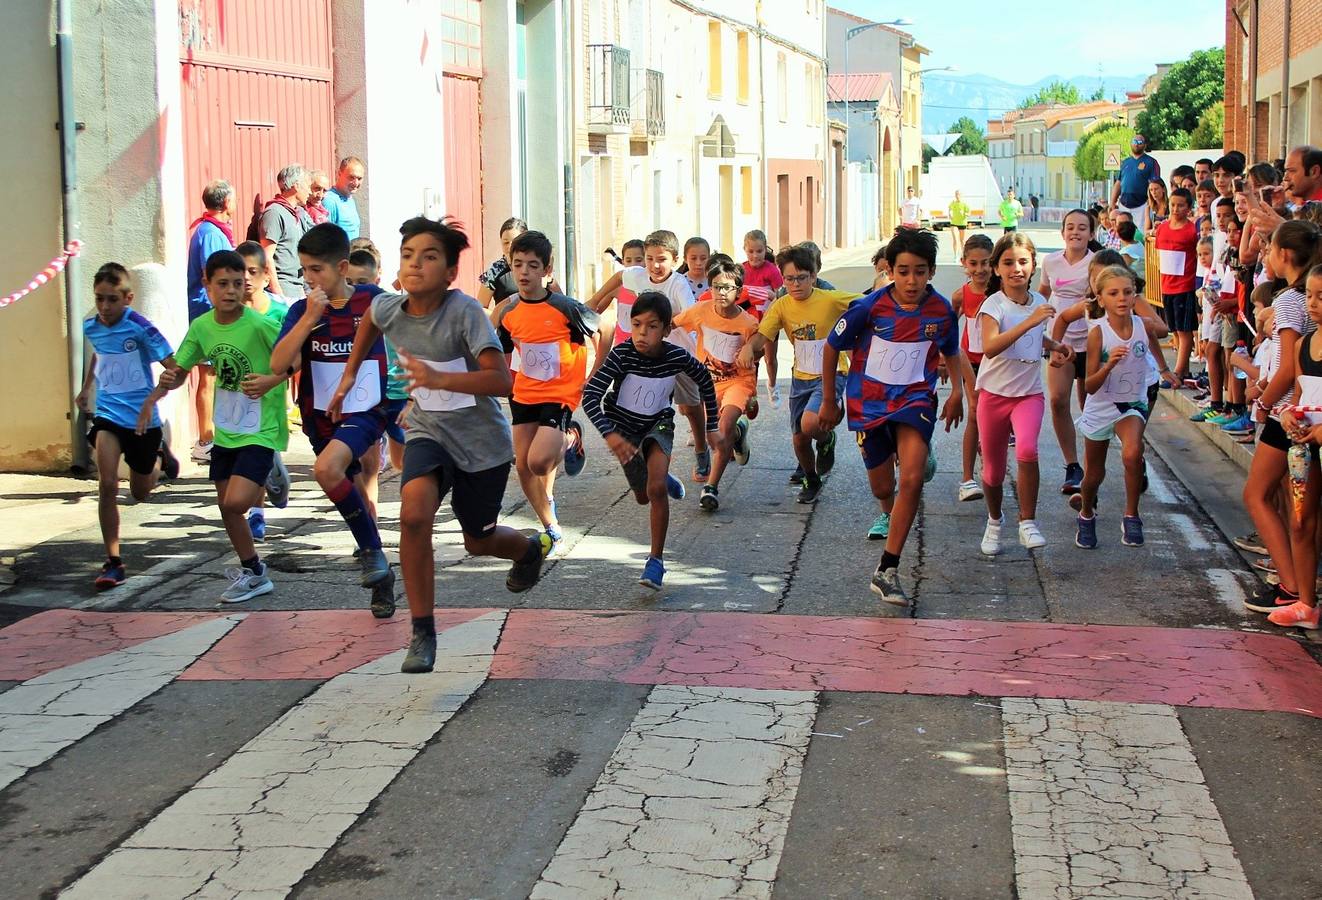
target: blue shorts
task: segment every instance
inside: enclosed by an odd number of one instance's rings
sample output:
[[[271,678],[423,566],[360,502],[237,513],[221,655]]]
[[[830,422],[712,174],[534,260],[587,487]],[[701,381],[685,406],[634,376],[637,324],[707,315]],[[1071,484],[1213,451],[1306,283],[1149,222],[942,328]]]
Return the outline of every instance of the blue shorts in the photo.
[[[316,454],[320,455],[331,440],[339,440],[350,448],[353,459],[346,471],[346,478],[353,479],[362,469],[360,462],[361,457],[378,444],[387,427],[385,403],[368,410],[354,413],[345,417],[338,423],[332,423],[322,411],[316,411],[313,418],[304,413],[303,430]]]
[[[386,420],[385,435],[395,442],[401,444],[405,442],[406,438],[403,424],[399,421],[400,415],[408,402],[408,398],[400,399],[387,398],[385,402],[386,412]]]
[[[801,421],[802,415],[806,412],[816,413],[820,411],[822,400],[822,379],[801,379],[792,377],[789,404],[792,434],[798,434],[802,432]],[[836,395],[838,400],[843,402],[847,376],[838,373],[835,377]]]
[[[913,406],[900,410],[878,425],[868,430],[857,432],[857,441],[866,469],[872,469],[889,462],[896,455],[898,444],[898,429],[902,426],[913,428],[920,433],[925,443],[930,445],[935,426],[936,414],[935,407]]]
[[[258,484],[265,484],[273,465],[275,451],[271,448],[258,445],[247,445],[235,448],[223,447],[218,444],[214,444],[210,455],[209,478],[212,482],[222,482],[234,477],[241,477]]]

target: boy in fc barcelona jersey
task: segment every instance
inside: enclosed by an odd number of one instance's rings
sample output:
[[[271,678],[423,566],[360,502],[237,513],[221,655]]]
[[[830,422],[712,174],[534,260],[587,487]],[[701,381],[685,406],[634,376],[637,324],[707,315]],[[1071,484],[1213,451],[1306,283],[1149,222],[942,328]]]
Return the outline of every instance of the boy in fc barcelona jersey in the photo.
[[[883,500],[895,493],[892,461],[898,458],[900,483],[884,553],[871,582],[871,590],[889,604],[907,605],[908,599],[898,583],[898,560],[918,509],[931,439],[937,418],[938,360],[945,360],[952,389],[940,416],[949,431],[963,416],[962,376],[957,318],[950,303],[929,285],[936,268],[938,242],[933,232],[900,228],[886,247],[886,256],[894,279],[891,284],[852,303],[828,335],[822,358],[823,370],[832,370],[842,352],[848,352],[850,362],[845,391],[849,430],[855,431],[874,495]],[[840,416],[834,382],[825,379],[820,416],[825,427],[834,427]]]
[[[357,327],[380,289],[374,285],[348,285],[350,243],[346,232],[337,225],[326,223],[311,228],[298,243],[300,259],[309,288],[307,296],[291,304],[270,360],[274,371],[290,374],[301,368],[297,398],[305,432],[317,457],[313,474],[344,519],[356,541],[362,573],[361,585],[372,589],[371,611],[378,619],[394,615],[394,575],[383,550],[375,515],[366,502],[367,479],[376,479],[378,468],[374,463],[364,467],[359,460],[376,449],[387,424],[386,399],[387,356],[383,340],[377,335],[335,420],[326,412],[351,354]]]

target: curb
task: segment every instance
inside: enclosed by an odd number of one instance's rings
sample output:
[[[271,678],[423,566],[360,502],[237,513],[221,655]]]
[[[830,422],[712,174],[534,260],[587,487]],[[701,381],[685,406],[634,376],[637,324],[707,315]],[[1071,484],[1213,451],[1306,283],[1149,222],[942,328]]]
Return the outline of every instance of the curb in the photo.
[[[1251,464],[1253,455],[1250,445],[1239,444],[1232,435],[1227,434],[1217,427],[1205,425],[1197,426],[1198,432],[1219,449],[1233,462],[1247,473]],[[1189,392],[1183,389],[1162,390],[1160,397],[1168,402],[1186,418],[1196,411],[1197,407],[1191,398]]]

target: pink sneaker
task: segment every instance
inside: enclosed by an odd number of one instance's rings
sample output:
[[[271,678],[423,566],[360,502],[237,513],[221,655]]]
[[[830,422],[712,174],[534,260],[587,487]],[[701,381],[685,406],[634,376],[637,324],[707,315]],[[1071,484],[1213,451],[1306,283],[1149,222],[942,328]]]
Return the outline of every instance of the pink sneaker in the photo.
[[[1315,630],[1319,628],[1319,609],[1315,606],[1310,607],[1301,601],[1297,601],[1289,605],[1278,609],[1268,615],[1268,620],[1273,624],[1284,627],[1298,627],[1310,630]]]

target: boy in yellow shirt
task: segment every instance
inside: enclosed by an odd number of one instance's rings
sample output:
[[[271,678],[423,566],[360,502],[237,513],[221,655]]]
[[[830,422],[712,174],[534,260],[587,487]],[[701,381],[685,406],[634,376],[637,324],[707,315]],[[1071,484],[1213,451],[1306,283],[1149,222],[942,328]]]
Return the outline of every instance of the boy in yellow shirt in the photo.
[[[818,415],[822,400],[822,353],[827,336],[851,302],[861,296],[855,292],[823,289],[815,286],[819,265],[817,256],[810,247],[801,244],[782,249],[775,258],[782,271],[787,293],[769,306],[760,324],[758,333],[740,351],[737,362],[741,367],[751,368],[756,355],[783,330],[793,346],[794,354],[790,400],[790,418],[793,448],[800,468],[791,477],[791,483],[797,483],[801,474],[802,486],[797,498],[799,503],[812,503],[820,493],[823,478],[834,466],[836,442],[835,430],[821,428]],[[848,367],[846,355],[842,354],[836,371],[837,397],[842,396]]]

